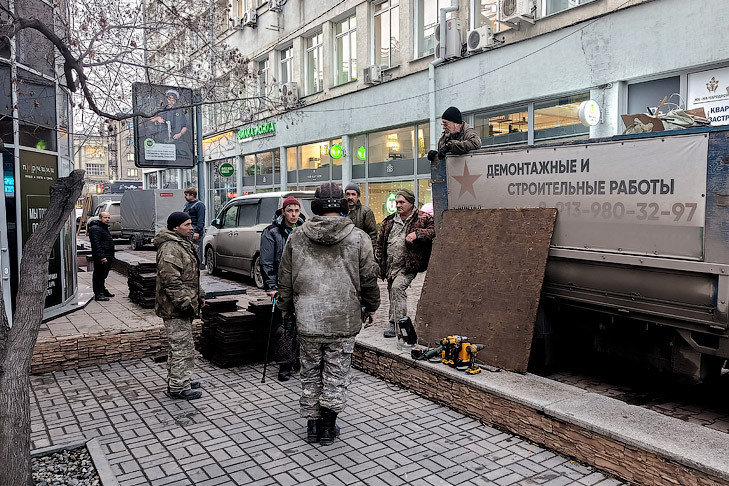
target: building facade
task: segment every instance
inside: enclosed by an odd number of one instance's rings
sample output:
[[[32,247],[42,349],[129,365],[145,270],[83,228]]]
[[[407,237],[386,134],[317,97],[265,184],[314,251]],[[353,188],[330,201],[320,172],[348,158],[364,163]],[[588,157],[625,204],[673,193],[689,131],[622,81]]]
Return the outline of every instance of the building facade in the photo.
[[[53,45],[35,30],[28,29],[20,32],[10,40],[10,45],[0,50],[0,128],[4,197],[0,199],[0,289],[3,293],[6,314],[12,319],[19,278],[19,270],[23,246],[46,211],[49,201],[49,188],[56,179],[67,175],[73,170],[70,95],[63,83],[63,77],[57,72]],[[53,248],[50,261],[44,317],[48,317],[75,303],[77,280],[74,218],[69,217]],[[12,0],[5,4],[20,17],[36,18],[48,26],[66,25],[66,12],[56,3],[43,0]]]
[[[451,6],[451,0],[327,0],[312,2],[234,0],[226,23],[215,26],[215,42],[236,46],[251,62],[256,81],[244,80],[246,96],[279,96],[285,112],[274,112],[263,105],[252,121],[248,112],[232,115],[207,107],[203,116],[206,201],[215,211],[229,198],[239,194],[292,188],[311,189],[324,181],[357,182],[379,221],[394,210],[391,196],[400,186],[414,189],[419,205],[430,201],[430,167],[425,155],[440,135],[440,114],[449,106],[457,106],[481,136],[482,146],[535,145],[548,142],[610,136],[623,132],[621,114],[645,112],[658,106],[665,96],[669,107],[696,108],[696,93],[707,89],[707,79],[717,79],[719,94],[729,85],[729,45],[718,40],[729,16],[729,6],[722,0],[574,0],[452,0],[455,10],[446,14],[454,27],[444,35],[464,45],[448,53],[449,60],[431,68],[438,42],[435,34],[439,9]],[[594,100],[602,113],[598,124],[588,128],[579,122],[577,108],[584,100]],[[484,39],[469,49],[465,44],[473,29]],[[233,164],[234,172],[219,170],[223,164]],[[227,87],[236,82],[220,74]]]

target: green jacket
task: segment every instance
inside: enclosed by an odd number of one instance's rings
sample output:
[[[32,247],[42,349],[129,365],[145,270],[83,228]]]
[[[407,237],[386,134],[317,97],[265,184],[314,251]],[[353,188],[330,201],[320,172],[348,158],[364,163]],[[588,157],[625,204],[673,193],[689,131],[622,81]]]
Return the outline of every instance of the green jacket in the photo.
[[[153,242],[157,250],[156,260],[157,264],[156,294],[155,311],[158,316],[164,318],[198,317],[205,292],[200,288],[199,263],[196,248],[191,242],[173,231],[163,228],[155,237]]]
[[[373,211],[368,207],[361,204],[359,200],[354,208],[348,212],[348,216],[354,223],[355,227],[359,228],[369,235],[373,246],[374,247],[376,243],[378,233],[378,229]]]

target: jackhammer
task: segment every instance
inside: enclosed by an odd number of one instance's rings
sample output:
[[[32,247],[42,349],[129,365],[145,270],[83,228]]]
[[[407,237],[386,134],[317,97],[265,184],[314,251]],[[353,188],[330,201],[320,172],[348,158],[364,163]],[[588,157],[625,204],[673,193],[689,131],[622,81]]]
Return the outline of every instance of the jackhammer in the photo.
[[[486,347],[482,344],[473,344],[469,342],[468,337],[453,335],[442,339],[440,345],[433,348],[424,353],[422,349],[413,349],[411,353],[411,357],[416,360],[427,360],[434,361],[434,359],[469,374],[476,374],[481,372],[481,368],[478,364],[476,358],[476,354]],[[439,354],[441,359],[436,359]]]

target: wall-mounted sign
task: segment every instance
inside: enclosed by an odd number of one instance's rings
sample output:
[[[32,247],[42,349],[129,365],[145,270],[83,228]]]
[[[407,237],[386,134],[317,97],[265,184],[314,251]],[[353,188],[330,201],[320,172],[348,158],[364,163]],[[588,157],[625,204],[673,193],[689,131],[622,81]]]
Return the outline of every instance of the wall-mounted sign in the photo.
[[[357,151],[357,156],[359,159],[364,161],[366,158],[366,149],[364,146],[360,146]]]
[[[397,211],[396,200],[396,194],[392,193],[390,193],[387,198],[385,205],[385,208],[388,214],[392,214],[396,212]]]
[[[229,177],[233,175],[234,171],[234,166],[230,163],[225,163],[221,164],[218,169],[219,174],[224,177]]]
[[[343,156],[343,152],[341,146],[338,144],[333,144],[329,150],[329,154],[332,159],[339,159]]]
[[[578,112],[578,116],[581,123],[585,126],[594,126],[598,124],[600,120],[600,108],[597,102],[593,100],[586,100],[579,105]]]
[[[688,74],[688,92],[687,109],[704,108],[705,115],[710,121],[712,126],[725,125],[729,124],[729,68],[722,68],[712,70]]]
[[[238,130],[237,134],[237,138],[240,140],[262,135],[275,135],[275,122],[270,122],[268,123],[264,123],[259,125]]]

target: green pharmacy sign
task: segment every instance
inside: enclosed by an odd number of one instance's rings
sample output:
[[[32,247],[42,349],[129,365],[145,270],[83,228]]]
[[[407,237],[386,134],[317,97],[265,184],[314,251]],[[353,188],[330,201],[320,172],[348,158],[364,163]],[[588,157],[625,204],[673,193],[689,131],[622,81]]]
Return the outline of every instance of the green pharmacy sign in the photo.
[[[364,161],[366,158],[366,150],[364,146],[360,146],[357,151],[357,156],[360,160]]]
[[[335,144],[330,148],[329,153],[332,159],[339,159],[342,157],[343,153],[341,146],[339,144]]]
[[[387,198],[386,201],[385,208],[388,214],[392,214],[396,212],[397,210],[396,201],[395,203],[396,198],[396,194],[392,193],[390,193]]]
[[[275,134],[275,126],[274,122],[270,122],[259,125],[238,130],[237,137],[239,140],[254,137],[256,136],[270,134],[270,135]]]
[[[219,166],[218,171],[221,176],[225,177],[229,177],[233,175],[234,171],[234,166],[230,163],[224,163]]]

